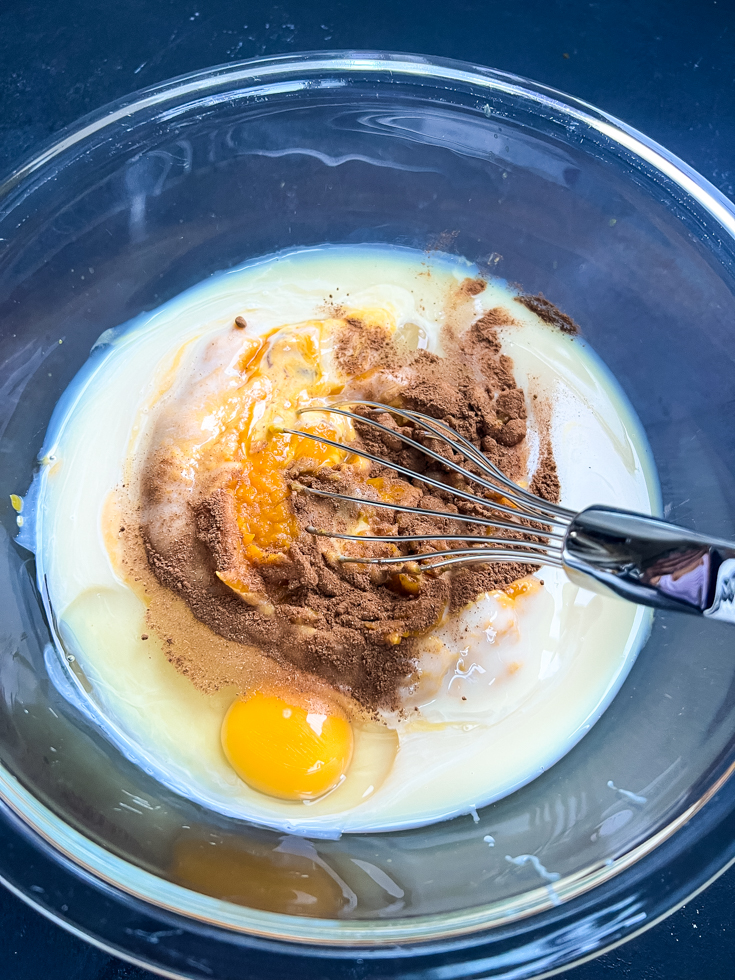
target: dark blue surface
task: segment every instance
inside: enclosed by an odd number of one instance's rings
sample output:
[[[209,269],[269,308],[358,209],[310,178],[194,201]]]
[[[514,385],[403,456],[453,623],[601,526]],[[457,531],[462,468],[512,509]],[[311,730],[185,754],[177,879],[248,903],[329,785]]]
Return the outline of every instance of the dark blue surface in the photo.
[[[578,0],[451,0],[447,2],[323,0],[277,3],[217,0],[125,0],[122,4],[89,0],[5,1],[0,12],[0,171],[10,170],[16,161],[79,116],[133,90],[191,70],[243,58],[316,49],[379,48],[454,57],[514,72],[562,89],[622,118],[679,155],[729,196],[735,199],[735,1],[725,0],[603,0],[591,3]],[[638,980],[729,980],[735,977],[735,869],[669,919],[627,945],[561,976],[561,980],[601,980],[612,976]],[[4,980],[138,980],[152,975],[123,964],[53,926],[8,893],[0,889],[0,977]]]
[[[704,894],[651,930],[594,961],[558,975],[557,980],[731,980],[735,974],[735,916],[732,911],[735,894],[735,874],[731,873],[718,879]],[[153,980],[153,973],[126,964],[69,935],[28,908],[19,900],[0,889],[0,976],[5,980]]]

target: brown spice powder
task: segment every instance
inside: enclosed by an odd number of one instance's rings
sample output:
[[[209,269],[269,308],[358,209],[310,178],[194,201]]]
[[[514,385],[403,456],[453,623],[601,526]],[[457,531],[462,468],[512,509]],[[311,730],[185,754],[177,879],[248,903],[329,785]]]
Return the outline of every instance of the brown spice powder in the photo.
[[[544,322],[570,335],[574,335],[580,333],[580,328],[573,319],[561,311],[541,294],[535,295],[522,294],[514,298],[514,301],[519,303],[534,313]]]
[[[340,503],[304,492],[307,486],[380,500],[380,494],[355,467],[343,466],[326,472],[301,460],[291,473],[294,491],[291,501],[300,532],[288,551],[249,571],[252,601],[240,597],[216,576],[234,565],[238,531],[231,502],[223,487],[209,487],[167,528],[148,516],[148,507],[166,497],[175,468],[162,465],[160,447],[154,447],[142,470],[138,526],[147,569],[130,552],[129,565],[152,597],[161,588],[179,598],[173,603],[151,602],[147,625],[165,637],[170,660],[200,688],[210,690],[253,682],[248,660],[265,654],[285,675],[327,684],[371,714],[381,708],[400,709],[400,692],[414,673],[422,636],[449,611],[459,609],[489,590],[503,589],[533,569],[526,565],[508,562],[468,566],[436,573],[420,571],[410,559],[419,551],[444,550],[445,542],[401,543],[402,566],[341,562],[338,554],[368,557],[388,554],[390,546],[373,543],[342,543],[307,532],[309,526],[333,532],[349,532],[359,516],[368,517],[373,534],[479,533],[479,529],[447,519]],[[497,328],[514,323],[509,311],[497,307],[474,321],[472,298],[486,288],[483,280],[467,280],[457,286],[447,313],[442,356],[408,348],[385,331],[366,329],[357,317],[349,318],[336,343],[336,358],[345,373],[362,378],[346,396],[366,398],[416,410],[448,423],[514,480],[525,477],[527,412],[524,393],[515,385],[512,360],[502,353]],[[390,431],[387,435],[359,423],[355,445],[441,483],[439,488],[397,476],[391,469],[374,463],[368,476],[401,503],[449,514],[489,513],[482,507],[459,499],[454,491],[465,479],[396,438],[399,432],[421,440],[416,429],[387,413],[378,418]],[[530,488],[551,501],[559,500],[559,484],[548,432],[541,432],[542,456]],[[208,645],[199,630],[199,647],[180,638],[191,633],[191,622],[180,635],[172,609],[183,607],[215,635]],[[426,444],[446,458],[453,453],[435,439]]]

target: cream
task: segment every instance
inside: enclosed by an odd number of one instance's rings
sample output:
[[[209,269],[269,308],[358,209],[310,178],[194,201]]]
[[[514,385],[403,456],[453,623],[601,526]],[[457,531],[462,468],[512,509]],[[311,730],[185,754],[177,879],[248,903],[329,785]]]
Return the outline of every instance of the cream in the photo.
[[[127,463],[145,436],[150,415],[181,346],[230,329],[235,316],[245,316],[249,332],[260,335],[278,326],[327,316],[324,303],[344,301],[353,307],[389,309],[400,329],[413,333],[420,345],[438,351],[447,284],[479,273],[463,259],[383,246],[327,246],[267,258],[221,274],[103,337],[56,411],[44,446],[35,522],[25,508],[24,540],[32,544],[64,647],[77,660],[60,683],[130,757],[177,791],[213,809],[254,822],[312,836],[399,829],[467,813],[518,788],[560,759],[593,724],[619,689],[650,629],[650,612],[572,586],[561,571],[544,568],[535,577],[544,584],[513,601],[490,594],[426,637],[418,686],[407,694],[408,718],[385,717],[386,727],[368,726],[357,732],[355,757],[341,786],[312,804],[286,803],[258,794],[238,779],[222,753],[218,730],[235,691],[204,695],[169,664],[155,635],[143,642],[145,607],[112,563],[103,534],[103,512],[110,492],[124,480]],[[534,407],[551,413],[551,435],[562,487],[562,504],[577,509],[596,502],[649,512],[658,510],[657,482],[641,426],[610,373],[580,338],[562,335],[514,300],[515,292],[493,279],[474,300],[477,314],[500,305],[509,308],[519,325],[502,330],[503,350],[513,358],[517,382],[529,395],[530,468],[535,462]]]

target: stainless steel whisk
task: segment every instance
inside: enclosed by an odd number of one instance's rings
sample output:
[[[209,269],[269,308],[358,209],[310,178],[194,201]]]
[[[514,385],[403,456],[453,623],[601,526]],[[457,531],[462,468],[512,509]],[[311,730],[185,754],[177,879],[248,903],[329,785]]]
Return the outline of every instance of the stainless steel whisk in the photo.
[[[334,405],[300,409],[299,414],[314,412],[338,414],[394,437],[501,499],[494,500],[412,470],[370,452],[305,431],[285,428],[281,431],[308,438],[361,457],[491,512],[485,516],[422,509],[389,501],[370,500],[303,485],[299,489],[318,496],[439,519],[507,532],[503,535],[477,534],[354,535],[307,528],[310,533],[341,539],[392,543],[457,542],[457,547],[377,558],[342,556],[339,561],[387,565],[414,562],[420,567],[428,564],[432,571],[463,564],[505,561],[562,568],[576,584],[648,606],[691,613],[735,623],[735,543],[710,538],[649,516],[600,505],[589,507],[578,513],[550,502],[515,484],[468,440],[444,422],[415,411],[360,399]],[[413,435],[439,441],[477,469],[476,473],[405,433],[392,429],[366,414],[358,415],[343,405],[402,418],[415,426]]]

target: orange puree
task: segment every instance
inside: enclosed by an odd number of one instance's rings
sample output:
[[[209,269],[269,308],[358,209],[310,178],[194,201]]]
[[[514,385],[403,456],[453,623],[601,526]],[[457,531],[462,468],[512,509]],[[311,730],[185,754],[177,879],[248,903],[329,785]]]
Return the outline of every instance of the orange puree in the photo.
[[[353,437],[352,425],[341,416],[313,413],[297,416],[297,409],[334,400],[348,380],[328,358],[337,335],[347,326],[346,319],[335,318],[278,328],[261,338],[253,338],[249,347],[237,360],[232,373],[242,381],[222,392],[216,405],[208,404],[209,418],[215,420],[216,435],[207,455],[214,465],[233,463],[233,474],[226,488],[233,494],[245,558],[253,564],[278,560],[278,554],[286,551],[299,533],[284,472],[297,460],[310,460],[310,468],[333,467],[357,459],[348,453],[309,439],[281,432],[281,427],[298,428],[342,442]],[[391,333],[395,326],[386,311],[361,311],[353,314]],[[237,582],[226,582],[237,590]]]

